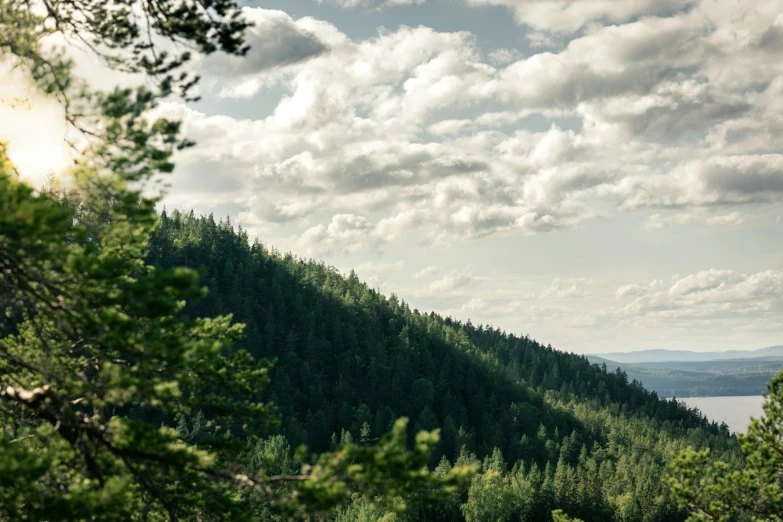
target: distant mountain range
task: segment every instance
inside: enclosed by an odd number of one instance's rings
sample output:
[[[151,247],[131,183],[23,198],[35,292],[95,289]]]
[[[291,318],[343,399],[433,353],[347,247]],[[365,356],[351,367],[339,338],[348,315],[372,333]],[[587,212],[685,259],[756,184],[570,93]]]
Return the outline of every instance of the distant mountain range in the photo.
[[[662,397],[730,396],[747,395],[757,395],[765,390],[766,385],[775,374],[783,369],[783,346],[773,346],[757,350],[747,351],[701,352],[665,350],[650,350],[586,356],[589,361],[596,364],[605,364],[609,370],[619,368],[626,373],[629,380],[639,380],[648,389],[656,392]]]
[[[630,352],[623,352],[595,354],[596,357],[622,363],[630,363],[671,362],[728,360],[739,359],[779,357],[783,357],[783,345],[777,345],[755,350],[738,350],[703,352],[680,350],[653,349]]]

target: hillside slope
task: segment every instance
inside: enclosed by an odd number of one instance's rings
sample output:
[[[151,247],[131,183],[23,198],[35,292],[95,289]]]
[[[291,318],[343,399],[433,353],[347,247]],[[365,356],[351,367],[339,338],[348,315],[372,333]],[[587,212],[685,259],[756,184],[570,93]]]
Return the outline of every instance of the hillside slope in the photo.
[[[201,315],[231,313],[247,326],[245,346],[254,356],[278,359],[266,396],[278,405],[283,419],[278,429],[294,446],[304,442],[317,451],[347,438],[370,440],[387,430],[395,417],[408,416],[414,429],[442,428],[442,441],[431,465],[443,467],[458,460],[485,459],[481,478],[500,472],[507,486],[527,484],[528,502],[514,503],[516,516],[523,520],[546,520],[555,506],[587,520],[679,520],[685,517],[675,511],[660,480],[668,455],[686,446],[710,447],[715,454],[735,463],[739,457],[737,445],[725,427],[707,423],[699,413],[674,402],[662,400],[620,371],[613,372],[589,362],[585,357],[559,352],[531,339],[414,310],[394,295],[387,298],[360,282],[354,274],[344,277],[331,267],[271,251],[259,243],[250,244],[244,231],[234,231],[230,223],[177,212],[161,215],[161,226],[150,244],[148,261],[160,267],[187,266],[201,268],[210,294],[186,312]],[[471,490],[468,495],[422,513],[429,520],[461,520],[471,512],[464,507],[481,496]]]

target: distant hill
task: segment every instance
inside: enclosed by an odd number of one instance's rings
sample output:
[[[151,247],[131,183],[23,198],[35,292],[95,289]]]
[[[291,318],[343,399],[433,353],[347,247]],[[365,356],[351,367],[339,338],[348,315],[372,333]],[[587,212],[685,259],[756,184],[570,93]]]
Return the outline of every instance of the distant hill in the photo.
[[[658,349],[629,352],[605,353],[588,357],[598,357],[616,362],[625,363],[672,362],[721,360],[743,359],[763,357],[783,357],[783,345],[777,345],[755,350],[737,350],[702,352],[682,350],[672,350]]]
[[[619,369],[627,374],[629,380],[637,380],[646,388],[655,392],[664,397],[734,396],[743,395],[758,395],[766,389],[766,385],[774,375],[783,369],[783,356],[765,356],[736,359],[718,359],[702,361],[664,361],[629,363],[619,362],[596,356],[588,356],[589,361],[596,364],[605,364],[608,370]],[[772,347],[742,354],[756,354],[779,347]],[[708,354],[714,355],[715,351]]]

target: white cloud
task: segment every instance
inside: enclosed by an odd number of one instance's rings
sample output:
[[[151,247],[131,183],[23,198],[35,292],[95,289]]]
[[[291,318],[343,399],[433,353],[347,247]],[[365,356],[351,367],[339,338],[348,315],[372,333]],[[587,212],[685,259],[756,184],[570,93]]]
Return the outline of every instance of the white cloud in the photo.
[[[296,242],[306,255],[321,254],[336,251],[348,253],[364,249],[373,249],[373,244],[368,238],[373,226],[364,217],[351,214],[339,214],[332,217],[331,222],[327,225],[320,224],[307,229]]]
[[[429,277],[438,273],[442,271],[440,267],[434,265],[430,265],[420,270],[413,275],[414,278],[417,279]]]
[[[319,4],[331,2],[345,8],[350,8],[368,4],[370,0],[316,0]]]
[[[382,7],[387,6],[401,6],[422,4],[427,0],[316,0],[318,4],[327,3],[333,3],[344,8],[369,7],[370,6]]]
[[[385,263],[371,262],[360,264],[355,267],[355,271],[360,272],[364,272],[376,274],[383,273],[393,272],[402,270],[406,262],[401,260],[393,263]]]
[[[550,286],[546,288],[540,293],[538,297],[543,300],[554,298],[564,298],[571,299],[585,297],[587,294],[585,287],[593,283],[590,279],[578,278],[555,278],[552,282]]]
[[[488,56],[490,63],[496,66],[502,66],[518,60],[522,58],[521,54],[517,49],[503,48],[499,48],[490,52]]]
[[[775,36],[780,21],[759,2],[761,17],[747,15],[755,9],[722,3],[721,10],[735,13],[721,20],[705,3],[667,17],[650,16],[653,3],[636,2],[633,16],[618,15],[619,25],[588,27],[562,48],[520,59],[513,50],[501,49],[489,55],[494,64],[484,63],[473,35],[466,32],[443,33],[424,27],[402,27],[363,41],[353,40],[328,23],[310,18],[294,20],[279,12],[254,10],[263,20],[273,20],[283,35],[324,46],[279,74],[261,70],[241,76],[250,93],[272,83],[287,90],[269,117],[254,121],[187,113],[186,130],[200,145],[182,158],[179,179],[189,179],[185,191],[217,190],[257,223],[293,222],[303,230],[318,225],[318,216],[345,214],[373,216],[372,240],[380,243],[415,239],[439,245],[500,234],[539,234],[575,226],[595,218],[611,218],[619,210],[649,208],[658,213],[642,222],[649,229],[689,224],[728,225],[751,221],[739,206],[773,205],[782,198],[780,156],[771,150],[783,137],[783,67],[776,73],[775,51],[753,35],[759,32]],[[524,130],[526,118],[551,119],[546,131]],[[746,71],[741,80],[725,75],[726,66],[741,61]],[[582,12],[593,22],[601,20],[599,4]],[[206,182],[220,170],[221,188]],[[661,208],[678,209],[677,217],[659,212]],[[769,84],[752,87],[752,77]],[[264,55],[252,63],[267,63]],[[737,24],[737,35],[727,29]]]
[[[536,29],[557,32],[572,33],[595,21],[606,21],[610,23],[625,22],[639,16],[663,14],[675,10],[684,8],[695,2],[691,0],[585,0],[581,1],[563,0],[466,0],[466,4],[475,6],[490,5],[504,6],[512,10],[517,20]]]
[[[617,297],[621,297],[639,295],[644,291],[644,287],[640,285],[636,284],[627,284],[629,285],[624,285],[618,288],[615,294]]]
[[[184,129],[199,145],[180,156],[170,202],[231,210],[259,229],[282,225],[300,247],[310,253],[355,251],[404,240],[440,246],[494,235],[541,234],[578,226],[592,219],[612,219],[625,210],[644,209],[643,227],[649,230],[685,225],[734,226],[774,218],[765,210],[783,201],[783,47],[773,45],[783,33],[783,7],[777,2],[654,2],[634,0],[625,3],[491,0],[514,9],[523,22],[550,36],[555,30],[568,43],[523,58],[516,49],[498,49],[486,54],[470,32],[441,32],[426,27],[383,29],[373,38],[354,40],[329,22],[253,7],[244,10],[258,25],[247,35],[253,48],[244,61],[215,55],[203,60],[204,85],[230,96],[273,96],[274,108],[267,117],[255,120],[202,113],[170,104],[162,112],[184,117]],[[354,224],[324,221],[324,216],[367,216]]]
[[[460,307],[460,311],[469,313],[472,312],[481,311],[487,308],[487,304],[485,300],[479,297],[480,298],[473,298],[468,301]]]
[[[713,156],[707,158],[682,162],[669,171],[650,175],[629,176],[606,190],[622,200],[622,206],[630,208],[647,207],[708,207],[712,206],[773,203],[783,200],[783,154],[764,154],[763,155]],[[709,216],[705,221],[736,223],[741,219],[739,214],[724,214],[720,216]]]
[[[729,270],[709,269],[680,278],[667,288],[657,285],[644,288],[636,287],[634,292],[625,294],[637,296],[632,302],[621,308],[605,312],[628,325],[647,326],[672,322],[693,322],[681,326],[696,330],[716,321],[724,321],[722,328],[740,327],[747,329],[762,324],[769,325],[783,310],[783,272],[772,270],[750,274]]]
[[[746,214],[736,210],[727,213],[715,214],[704,211],[690,211],[668,214],[655,213],[649,216],[646,220],[643,226],[649,230],[659,230],[667,227],[691,224],[711,226],[734,226],[743,224],[749,221],[759,219],[759,217]]]
[[[393,263],[370,262],[359,264],[352,269],[361,279],[361,280],[373,288],[379,288],[383,291],[389,291],[388,282],[390,274],[397,273],[404,269],[405,265],[405,261],[401,260]],[[351,270],[349,269],[344,271],[347,273]]]
[[[615,296],[619,298],[633,296],[639,296],[643,295],[649,291],[653,291],[659,288],[663,283],[659,280],[655,279],[646,285],[638,284],[629,284],[621,286],[615,291]]]
[[[253,24],[246,32],[246,44],[252,48],[245,57],[240,57],[219,53],[204,57],[200,65],[202,73],[207,77],[207,85],[220,81],[222,95],[233,97],[250,97],[261,88],[263,75],[275,70],[303,63],[328,51],[327,45],[323,42],[301,22],[296,21],[283,11],[246,7],[240,9],[244,18]]]
[[[467,288],[472,287],[482,281],[483,278],[473,275],[470,269],[460,270],[455,269],[448,272],[441,277],[433,281],[424,287],[413,290],[413,295],[420,296],[435,296],[441,298],[446,298],[463,295]]]

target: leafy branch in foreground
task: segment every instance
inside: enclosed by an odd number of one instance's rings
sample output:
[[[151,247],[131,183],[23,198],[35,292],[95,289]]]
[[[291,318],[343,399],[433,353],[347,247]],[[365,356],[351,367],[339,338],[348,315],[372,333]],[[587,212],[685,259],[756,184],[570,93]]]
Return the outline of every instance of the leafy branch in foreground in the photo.
[[[668,482],[671,488],[672,496],[679,506],[692,512],[689,522],[712,520],[723,522],[750,520],[754,521],[779,522],[783,519],[783,371],[774,377],[768,386],[763,406],[764,417],[753,419],[746,434],[738,436],[747,461],[741,470],[733,470],[727,463],[711,461],[709,449],[698,451],[690,449],[679,454],[671,466]]]
[[[77,0],[32,2],[28,0],[0,0],[0,54],[14,56],[17,64],[25,67],[43,92],[56,96],[68,111],[75,86],[79,86],[77,98],[87,93],[84,84],[71,74],[72,62],[61,52],[46,51],[43,43],[50,43],[53,35],[63,36],[71,45],[80,47],[99,57],[110,67],[122,72],[143,74],[157,85],[162,97],[178,89],[181,96],[186,96],[198,81],[199,77],[182,70],[195,54],[209,54],[218,51],[239,56],[245,55],[249,49],[244,42],[244,31],[250,24],[244,20],[234,0]]]

